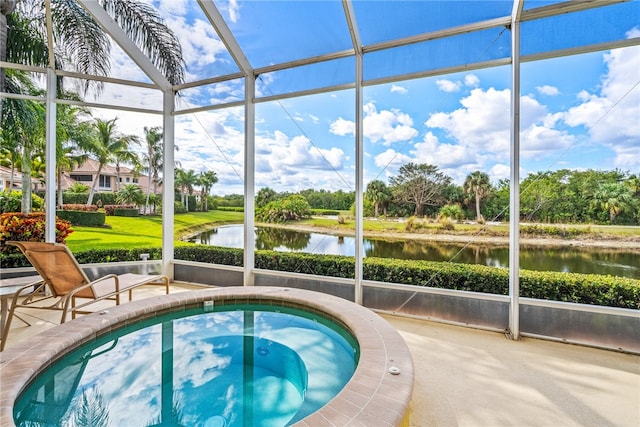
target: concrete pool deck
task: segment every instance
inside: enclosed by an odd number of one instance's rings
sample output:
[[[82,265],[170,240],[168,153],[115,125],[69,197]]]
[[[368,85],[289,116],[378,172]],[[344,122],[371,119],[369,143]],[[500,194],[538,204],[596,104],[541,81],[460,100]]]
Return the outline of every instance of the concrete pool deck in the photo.
[[[410,426],[640,426],[640,356],[528,338],[518,341],[507,340],[502,334],[395,316],[382,315],[401,334],[412,353],[415,375],[410,421]],[[7,343],[7,349],[57,324],[59,314],[45,311],[21,310],[23,317],[33,325],[27,326],[15,319]],[[134,292],[134,300],[163,294],[162,289],[156,286],[148,286]],[[192,285],[173,283],[171,293],[200,288]],[[0,352],[0,370],[3,358]]]

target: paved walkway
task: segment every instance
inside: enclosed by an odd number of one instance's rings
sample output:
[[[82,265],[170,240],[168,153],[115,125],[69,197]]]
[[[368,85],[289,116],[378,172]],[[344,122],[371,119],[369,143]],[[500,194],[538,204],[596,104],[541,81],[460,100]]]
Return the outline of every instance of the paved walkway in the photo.
[[[439,426],[470,426],[474,427],[525,426],[594,426],[640,427],[640,356],[528,338],[518,341],[507,340],[502,334],[400,317],[383,315],[400,332],[412,351],[416,374],[410,426],[418,427]],[[14,321],[7,343],[7,349],[14,342],[30,338],[37,333],[55,326],[59,316],[45,311],[32,311],[24,317],[33,325],[28,327],[19,321]],[[135,299],[162,294],[162,287],[150,286],[133,292]],[[173,283],[171,292],[185,291],[194,287]]]
[[[385,315],[386,319],[399,331],[411,349],[416,373],[411,422],[411,426],[597,426],[640,427],[640,356],[529,338],[516,341],[506,339],[503,334]]]

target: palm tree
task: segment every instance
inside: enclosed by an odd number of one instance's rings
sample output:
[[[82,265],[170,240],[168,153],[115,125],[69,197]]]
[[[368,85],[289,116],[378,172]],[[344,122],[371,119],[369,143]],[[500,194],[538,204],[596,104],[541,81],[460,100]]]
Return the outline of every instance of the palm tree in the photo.
[[[22,212],[26,214],[31,212],[31,164],[32,152],[37,151],[37,144],[44,142],[45,119],[44,105],[34,101],[8,98],[2,101],[6,107],[3,111],[0,123],[0,134],[4,145],[10,146],[16,158],[12,159],[12,166],[18,163],[17,153],[21,153],[20,161],[22,176]],[[25,72],[8,70],[6,74],[12,77],[7,83],[7,91],[14,93],[39,94],[39,90],[35,87]]]
[[[94,123],[96,134],[92,144],[89,148],[89,152],[94,155],[99,164],[95,179],[93,182],[87,203],[87,205],[91,205],[103,167],[110,162],[119,161],[118,158],[122,158],[124,152],[128,151],[129,144],[137,139],[137,136],[128,135],[121,135],[116,132],[116,124],[117,118],[109,120],[104,120],[97,118]]]
[[[213,185],[218,182],[218,178],[215,172],[211,171],[207,171],[205,172],[201,172],[199,178],[199,182],[202,186],[202,196],[203,198],[202,211],[208,211],[208,199],[209,193]]]
[[[149,128],[145,126],[144,129],[147,152],[145,155],[146,166],[145,168],[149,176],[149,181],[147,184],[147,189],[144,210],[145,215],[149,202],[151,190],[151,183],[153,186],[153,193],[156,194],[157,187],[159,180],[159,172],[162,166],[163,148],[162,139],[163,141],[163,134],[160,127],[156,126],[156,127]]]
[[[122,189],[118,191],[117,196],[117,203],[126,205],[129,204],[138,205],[142,202],[144,195],[141,189],[137,185],[133,184],[126,184]]]
[[[121,136],[121,144],[117,147],[115,152],[112,153],[116,168],[116,191],[120,191],[120,184],[121,180],[120,173],[121,168],[120,167],[121,163],[127,163],[132,165],[135,173],[140,170],[141,166],[140,160],[137,153],[129,149],[130,144],[139,144],[139,139],[136,135]]]
[[[377,217],[379,216],[379,208],[386,205],[390,199],[391,195],[389,190],[385,183],[379,180],[374,180],[368,183],[365,195],[365,197],[374,204],[374,216]]]
[[[189,209],[188,203],[189,199],[188,195],[189,196],[193,194],[193,187],[199,183],[199,179],[197,174],[192,170],[188,170],[176,169],[175,174],[175,186],[179,189],[183,203],[188,211]]]
[[[474,171],[467,176],[463,185],[464,192],[471,195],[475,198],[476,218],[477,221],[482,221],[483,219],[480,209],[481,201],[488,196],[491,188],[490,179],[486,173],[479,171]]]
[[[630,187],[621,183],[608,182],[600,185],[596,190],[593,196],[593,202],[598,206],[608,212],[609,216],[610,224],[614,223],[617,216],[623,211],[633,208],[635,202],[632,191]]]
[[[60,207],[63,203],[62,177],[64,172],[73,170],[76,167],[86,162],[89,157],[86,151],[90,149],[92,132],[92,127],[90,122],[80,120],[85,116],[89,116],[90,112],[87,108],[63,104],[60,104],[57,109],[56,128],[56,160],[57,194],[57,203]],[[68,99],[80,100],[79,95],[72,93],[67,93],[65,97]]]
[[[110,64],[105,58],[109,58],[111,46],[110,39],[88,13],[76,1],[51,1],[52,32],[56,48],[55,56],[57,64],[61,67],[82,73],[94,75],[108,75]],[[106,11],[172,84],[182,83],[184,79],[184,63],[180,44],[174,33],[166,26],[156,10],[148,3],[135,0],[97,0]],[[37,66],[48,66],[47,29],[46,25],[47,15],[44,0],[0,0],[0,61],[8,61]],[[3,69],[0,68],[0,91],[4,91],[6,81]],[[88,79],[85,88],[89,88],[90,81]]]

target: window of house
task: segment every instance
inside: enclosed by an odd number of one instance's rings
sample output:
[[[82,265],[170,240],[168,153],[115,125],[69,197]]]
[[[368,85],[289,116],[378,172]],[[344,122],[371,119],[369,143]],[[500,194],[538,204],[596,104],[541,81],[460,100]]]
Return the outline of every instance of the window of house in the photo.
[[[101,175],[99,177],[99,187],[110,187],[111,185],[111,181],[109,176]]]
[[[70,177],[74,180],[80,182],[91,182],[92,180],[92,175],[91,175],[71,174]]]

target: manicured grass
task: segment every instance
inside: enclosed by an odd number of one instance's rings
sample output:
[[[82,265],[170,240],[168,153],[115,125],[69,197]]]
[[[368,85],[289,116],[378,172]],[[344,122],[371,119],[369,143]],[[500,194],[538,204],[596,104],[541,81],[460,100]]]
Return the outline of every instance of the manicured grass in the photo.
[[[74,232],[67,237],[67,244],[72,251],[84,251],[92,249],[106,249],[144,247],[162,247],[162,220],[160,216],[121,217],[109,216],[105,219],[107,227],[88,227],[72,226]],[[174,221],[176,238],[216,225],[228,223],[243,223],[243,214],[238,212],[227,212],[214,210],[209,212],[198,212],[176,215]],[[176,242],[179,246],[184,243]]]
[[[73,226],[74,231],[66,240],[72,251],[84,251],[92,249],[102,249],[148,247],[161,247],[162,221],[160,216],[153,217],[143,216],[133,218],[109,216],[106,221],[108,228],[81,227]],[[219,225],[231,223],[243,223],[243,212],[237,212],[213,210],[209,212],[196,212],[176,215],[174,220],[176,245],[185,245],[190,244],[179,240],[182,237]],[[352,234],[355,227],[355,221],[346,217],[343,224],[334,218],[316,217],[292,223],[287,225],[318,228],[319,233],[324,230],[341,231]],[[593,236],[610,236],[623,239],[627,237],[637,238],[640,234],[640,227],[624,226],[575,225],[554,225],[558,227],[579,228],[588,228]],[[487,225],[471,224],[455,224],[455,230],[446,232],[453,234],[477,234],[483,227],[485,235],[497,235],[508,236],[509,228],[508,223]],[[367,219],[364,223],[364,231],[374,233],[406,233],[406,223],[396,220],[379,219],[375,220]],[[439,223],[423,223],[423,227],[416,233],[443,233]]]

